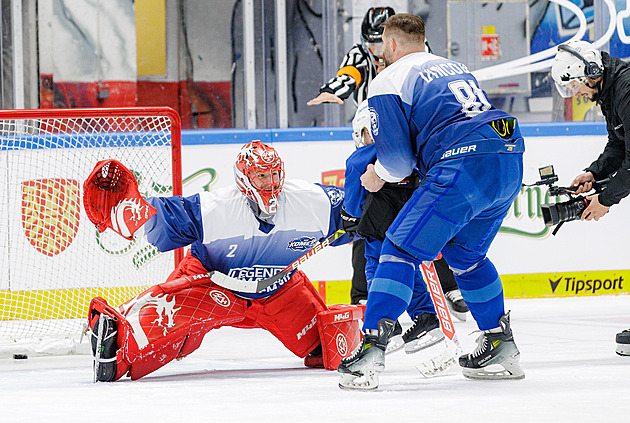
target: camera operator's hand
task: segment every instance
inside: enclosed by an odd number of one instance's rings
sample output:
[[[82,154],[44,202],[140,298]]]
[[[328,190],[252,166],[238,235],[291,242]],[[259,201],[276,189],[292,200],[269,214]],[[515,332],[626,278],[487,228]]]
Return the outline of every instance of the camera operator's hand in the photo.
[[[610,207],[602,205],[598,200],[599,194],[597,194],[586,197],[589,202],[589,204],[582,214],[580,219],[589,221],[592,220],[598,221],[602,217],[609,211]]]
[[[581,174],[576,177],[571,184],[571,186],[577,186],[576,194],[587,192],[592,189],[592,184],[595,180],[593,175],[590,171]]]

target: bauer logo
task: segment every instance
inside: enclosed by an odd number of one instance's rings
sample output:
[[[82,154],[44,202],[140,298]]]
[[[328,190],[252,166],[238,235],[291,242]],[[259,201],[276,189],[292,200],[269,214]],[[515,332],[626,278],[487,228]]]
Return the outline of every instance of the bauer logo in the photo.
[[[227,295],[220,291],[216,290],[212,290],[209,294],[212,299],[218,304],[223,307],[229,307],[231,303]]]
[[[41,179],[22,182],[22,224],[26,238],[37,251],[47,256],[52,257],[64,251],[73,241],[78,232],[80,215],[79,188],[79,182],[71,179]]]
[[[291,240],[288,244],[286,248],[292,251],[305,251],[313,247],[317,243],[317,239],[314,237],[309,237],[305,236]]]
[[[342,333],[338,333],[336,337],[336,347],[338,352],[340,356],[345,357],[348,353],[348,343],[346,338]]]

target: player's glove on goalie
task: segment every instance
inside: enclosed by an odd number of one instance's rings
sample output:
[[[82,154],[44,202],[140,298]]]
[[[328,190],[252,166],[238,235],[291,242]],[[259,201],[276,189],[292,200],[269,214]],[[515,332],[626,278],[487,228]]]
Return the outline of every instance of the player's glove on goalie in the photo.
[[[133,173],[118,161],[110,159],[98,162],[92,172],[85,181],[83,189],[83,202],[86,213],[90,221],[98,227],[100,233],[109,227],[125,238],[131,240],[136,231],[158,211],[140,196],[137,182]]]
[[[350,215],[342,208],[340,213],[342,221],[342,228],[349,236],[354,237],[357,233],[358,225],[359,227],[360,218],[354,217]]]

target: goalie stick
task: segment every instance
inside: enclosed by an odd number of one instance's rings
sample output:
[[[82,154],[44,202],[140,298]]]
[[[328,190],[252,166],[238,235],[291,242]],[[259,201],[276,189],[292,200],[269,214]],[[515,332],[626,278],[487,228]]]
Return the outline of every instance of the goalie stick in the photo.
[[[458,355],[463,352],[458,341],[451,316],[448,310],[445,298],[439,280],[435,266],[433,262],[423,262],[421,266],[421,270],[426,283],[435,306],[438,318],[443,332],[447,338],[445,350],[434,357],[416,366],[419,372],[426,378],[438,376],[456,364]],[[455,347],[453,352],[452,343]]]
[[[234,278],[217,271],[211,271],[208,275],[214,283],[228,289],[241,292],[252,293],[256,293],[265,289],[281,279],[304,262],[343,235],[346,231],[338,230],[317,244],[303,255],[276,274],[268,278],[257,281],[250,281]]]

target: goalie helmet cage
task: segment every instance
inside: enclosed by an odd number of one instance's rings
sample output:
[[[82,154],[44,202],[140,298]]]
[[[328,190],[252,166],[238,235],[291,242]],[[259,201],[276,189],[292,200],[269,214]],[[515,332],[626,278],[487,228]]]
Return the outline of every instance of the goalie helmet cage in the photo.
[[[100,234],[88,219],[81,204],[83,182],[100,159],[117,159],[135,174],[142,197],[182,195],[180,119],[176,111],[168,107],[144,107],[139,108],[103,108],[0,110],[0,185],[3,198],[0,205],[0,357],[13,353],[67,354],[87,349],[79,345],[91,298],[101,296],[115,307],[134,297],[149,287],[165,280],[182,256],[182,251],[160,253],[142,238],[127,241],[109,229]]]

